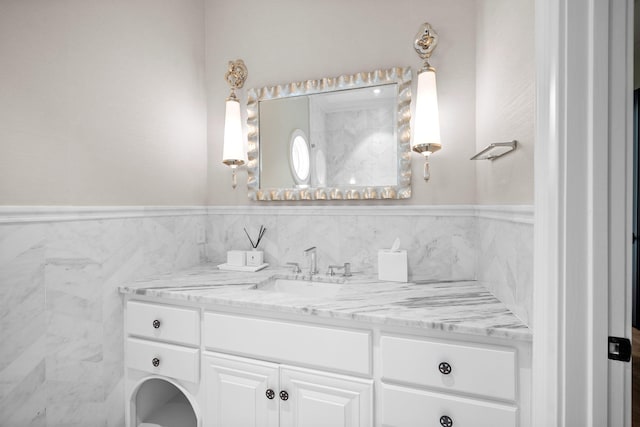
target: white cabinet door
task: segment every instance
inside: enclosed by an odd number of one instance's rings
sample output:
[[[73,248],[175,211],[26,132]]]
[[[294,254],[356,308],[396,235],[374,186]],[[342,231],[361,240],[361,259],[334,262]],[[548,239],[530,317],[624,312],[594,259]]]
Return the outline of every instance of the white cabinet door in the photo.
[[[373,425],[372,405],[373,381],[285,366],[280,368],[280,384],[281,392],[287,392],[286,400],[280,399],[280,411],[281,427],[369,427]]]
[[[216,354],[204,356],[204,371],[206,386],[206,398],[205,407],[206,413],[204,426],[211,427],[277,427],[279,423],[279,409],[278,365],[270,363],[224,355]],[[274,394],[266,394],[270,389]]]

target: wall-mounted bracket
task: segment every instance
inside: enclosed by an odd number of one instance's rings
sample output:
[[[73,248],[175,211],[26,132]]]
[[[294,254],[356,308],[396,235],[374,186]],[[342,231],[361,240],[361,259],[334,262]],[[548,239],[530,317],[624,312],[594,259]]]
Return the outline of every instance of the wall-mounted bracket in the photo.
[[[513,151],[517,148],[517,142],[518,141],[514,140],[509,142],[503,142],[491,143],[484,149],[469,159],[472,160],[494,160],[505,155],[506,154]]]

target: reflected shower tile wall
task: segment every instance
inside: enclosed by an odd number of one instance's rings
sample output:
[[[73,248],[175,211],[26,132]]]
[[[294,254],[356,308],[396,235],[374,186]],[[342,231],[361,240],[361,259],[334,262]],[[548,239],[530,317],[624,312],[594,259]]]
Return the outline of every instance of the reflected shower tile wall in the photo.
[[[327,175],[330,179],[328,185],[360,184],[364,182],[382,186],[389,185],[397,180],[396,172],[384,174],[379,171],[394,171],[397,158],[394,127],[395,117],[395,109],[390,106],[379,106],[372,108],[324,114],[326,130],[323,134],[326,146],[327,162]],[[375,176],[370,175],[375,171]],[[349,145],[344,143],[350,141]]]
[[[138,278],[161,272],[182,269],[199,263],[207,258],[204,245],[195,243],[199,228],[205,228],[205,217],[201,215],[77,221],[61,221],[37,224],[0,225],[0,343],[0,424],[27,426],[124,426],[123,366],[123,313],[122,300],[117,288]]]
[[[532,311],[533,307],[533,224],[483,218],[478,218],[477,278],[504,303],[515,314],[530,327],[533,327]]]

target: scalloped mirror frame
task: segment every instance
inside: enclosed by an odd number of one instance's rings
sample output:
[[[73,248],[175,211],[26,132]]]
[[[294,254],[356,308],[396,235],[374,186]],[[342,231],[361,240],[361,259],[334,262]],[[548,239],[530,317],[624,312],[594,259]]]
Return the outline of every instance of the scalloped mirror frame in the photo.
[[[411,197],[411,155],[410,140],[411,136],[410,123],[411,88],[412,72],[410,67],[396,67],[388,69],[382,69],[330,78],[310,80],[248,90],[247,106],[248,144],[248,199],[255,201],[336,200],[406,199]],[[397,106],[397,185],[391,186],[295,188],[260,188],[259,129],[259,102],[267,100],[361,88],[394,83],[398,85]]]

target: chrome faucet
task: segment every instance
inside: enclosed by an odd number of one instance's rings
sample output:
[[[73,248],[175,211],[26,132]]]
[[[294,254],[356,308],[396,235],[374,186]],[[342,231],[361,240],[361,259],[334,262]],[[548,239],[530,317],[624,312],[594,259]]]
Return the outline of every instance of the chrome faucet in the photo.
[[[318,273],[317,264],[317,258],[316,247],[314,246],[304,250],[305,256],[309,258],[309,273],[310,279],[313,275]]]

